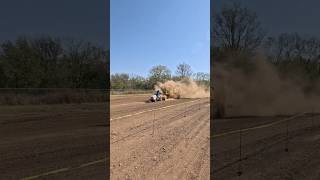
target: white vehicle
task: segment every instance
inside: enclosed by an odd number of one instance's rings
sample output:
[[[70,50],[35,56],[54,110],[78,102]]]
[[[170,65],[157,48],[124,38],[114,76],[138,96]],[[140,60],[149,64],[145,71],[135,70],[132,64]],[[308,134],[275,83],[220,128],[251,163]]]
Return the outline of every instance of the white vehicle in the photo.
[[[154,94],[150,97],[150,101],[152,102],[161,101],[165,101],[166,100],[166,96],[161,94],[159,90],[154,93],[156,94]]]

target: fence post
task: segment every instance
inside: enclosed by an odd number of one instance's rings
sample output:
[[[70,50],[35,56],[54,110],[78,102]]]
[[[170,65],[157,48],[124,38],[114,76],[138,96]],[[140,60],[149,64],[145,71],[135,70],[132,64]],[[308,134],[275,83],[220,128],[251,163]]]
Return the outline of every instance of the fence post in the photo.
[[[238,176],[241,176],[242,174],[242,128],[240,125],[239,138],[239,160],[238,173],[237,171]]]
[[[285,148],[285,152],[288,152],[288,144],[289,138],[288,135],[289,137],[289,133],[288,126],[289,120],[286,120],[286,137]]]
[[[312,129],[314,129],[314,108],[312,108],[311,121],[312,119]]]
[[[187,106],[185,102],[185,106],[184,117],[186,117]]]
[[[154,128],[155,116],[155,110],[153,111],[154,113],[153,113],[154,115],[153,118],[154,116],[153,121],[153,127],[152,138],[154,135]]]

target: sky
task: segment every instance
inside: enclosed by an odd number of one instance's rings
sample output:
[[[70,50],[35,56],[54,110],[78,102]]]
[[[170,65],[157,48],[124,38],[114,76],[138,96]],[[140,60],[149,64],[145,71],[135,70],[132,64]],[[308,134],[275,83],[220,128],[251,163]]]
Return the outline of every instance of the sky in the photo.
[[[211,6],[213,9],[213,11],[219,11],[223,5],[229,2],[239,2],[246,7],[256,12],[261,23],[264,28],[267,32],[271,36],[286,32],[296,32],[303,35],[310,36],[314,36],[319,37],[320,28],[320,24],[318,23],[320,15],[319,6],[320,8],[320,0],[280,0],[282,1],[276,0],[211,0]]]
[[[2,0],[0,8],[0,42],[7,40],[13,40],[20,36],[30,36],[34,37],[46,35],[65,38],[75,38],[81,40],[89,41],[101,47],[108,48],[109,46],[109,12],[110,12],[108,0],[14,0],[6,1]]]
[[[204,72],[209,73],[210,69],[210,56],[209,52],[210,42],[210,9],[209,0],[138,0],[110,0],[111,13],[110,26],[110,54],[111,62],[110,69],[111,73],[127,73],[131,75],[139,75],[147,77],[151,68],[157,65],[166,65],[174,74],[177,64],[184,62],[189,64],[194,72]]]

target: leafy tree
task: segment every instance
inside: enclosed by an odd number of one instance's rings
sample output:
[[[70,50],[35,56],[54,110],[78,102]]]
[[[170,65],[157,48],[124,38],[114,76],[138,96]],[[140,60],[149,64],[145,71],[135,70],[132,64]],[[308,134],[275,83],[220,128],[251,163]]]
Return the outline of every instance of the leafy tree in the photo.
[[[57,86],[59,83],[59,79],[57,78],[58,62],[60,56],[61,58],[63,51],[62,45],[60,39],[56,38],[54,38],[47,36],[49,37],[42,37],[35,39],[31,40],[30,45],[35,54],[40,61],[40,65],[43,71],[42,73],[41,84],[40,86],[45,87]]]
[[[63,41],[58,38],[46,37],[34,38],[20,37],[13,41],[6,41],[0,45],[0,87],[17,88],[107,88],[109,76],[108,72],[109,64],[109,51],[105,51],[98,47],[86,42],[74,40],[72,41]]]
[[[128,88],[129,76],[128,74],[124,73],[117,73],[112,75],[111,76],[111,88],[114,89],[124,89]]]
[[[41,77],[43,73],[42,69],[40,67],[40,59],[36,56],[35,52],[30,45],[29,41],[24,37],[19,37],[14,44],[10,41],[5,42],[1,45],[3,62],[2,63],[2,68],[7,79],[6,87],[13,87],[17,88],[22,87],[39,87],[41,80],[39,77]]]
[[[130,88],[135,89],[148,89],[148,84],[147,80],[144,77],[138,75],[130,77],[129,81],[130,87]]]
[[[149,87],[153,88],[154,85],[158,82],[163,82],[171,78],[171,72],[166,66],[160,65],[159,65],[152,67],[152,68],[149,73]]]

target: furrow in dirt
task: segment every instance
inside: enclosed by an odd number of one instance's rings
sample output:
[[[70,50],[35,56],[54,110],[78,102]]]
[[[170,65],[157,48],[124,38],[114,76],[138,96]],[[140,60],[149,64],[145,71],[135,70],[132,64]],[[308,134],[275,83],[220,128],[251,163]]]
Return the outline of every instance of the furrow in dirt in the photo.
[[[159,116],[159,120],[155,125],[156,127],[153,135],[152,121],[145,120],[145,122],[137,126],[135,133],[139,129],[145,129],[145,130],[121,142],[115,144],[111,149],[111,174],[114,179],[121,179],[125,178],[130,179],[144,179],[153,177],[157,177],[156,171],[161,165],[166,163],[169,158],[175,158],[176,149],[185,149],[186,145],[185,142],[190,141],[187,147],[192,147],[201,151],[206,151],[205,142],[208,142],[209,130],[209,108],[204,108],[208,101],[200,103],[200,111],[197,104],[193,104],[189,106],[192,110],[185,118],[182,110],[186,107],[178,107],[174,109],[177,111],[164,111],[162,115]],[[207,161],[209,164],[209,155],[205,157],[204,153],[199,152],[198,155],[188,156],[190,157],[195,158],[193,165],[202,164],[199,162]],[[134,121],[124,120],[129,123],[135,127],[138,120],[132,120]],[[120,123],[111,124],[111,128],[116,125],[124,125]],[[125,128],[132,132],[133,129],[128,126]],[[201,168],[194,174],[200,174]],[[118,155],[124,153],[121,157]],[[147,118],[142,116],[141,119]],[[123,149],[127,150],[126,154]],[[208,177],[209,179],[209,172],[207,172]],[[201,141],[201,136],[204,140]],[[198,147],[198,142],[201,142]],[[180,113],[182,115],[175,115]],[[189,138],[187,141],[185,137]],[[202,132],[201,129],[205,129]]]
[[[319,140],[310,138],[319,134],[319,124],[315,123],[313,127],[309,125],[310,117],[306,116],[289,123],[288,142],[286,138],[285,123],[276,128],[269,128],[265,130],[254,131],[244,136],[243,143],[242,152],[244,160],[242,163],[241,167],[243,174],[240,179],[313,179],[319,175],[319,172],[315,171],[315,168],[311,168],[311,164],[315,166],[319,166],[319,161],[315,160],[320,156],[317,150],[319,147]],[[214,146],[219,148],[214,149],[215,153],[213,160],[213,164],[216,164],[214,174],[214,179],[239,179],[237,173],[239,166],[239,140],[236,135],[215,140]],[[287,146],[288,152],[284,151]],[[308,142],[306,139],[311,139],[313,139]],[[309,171],[309,175],[305,173]],[[310,167],[309,169],[305,167]]]

